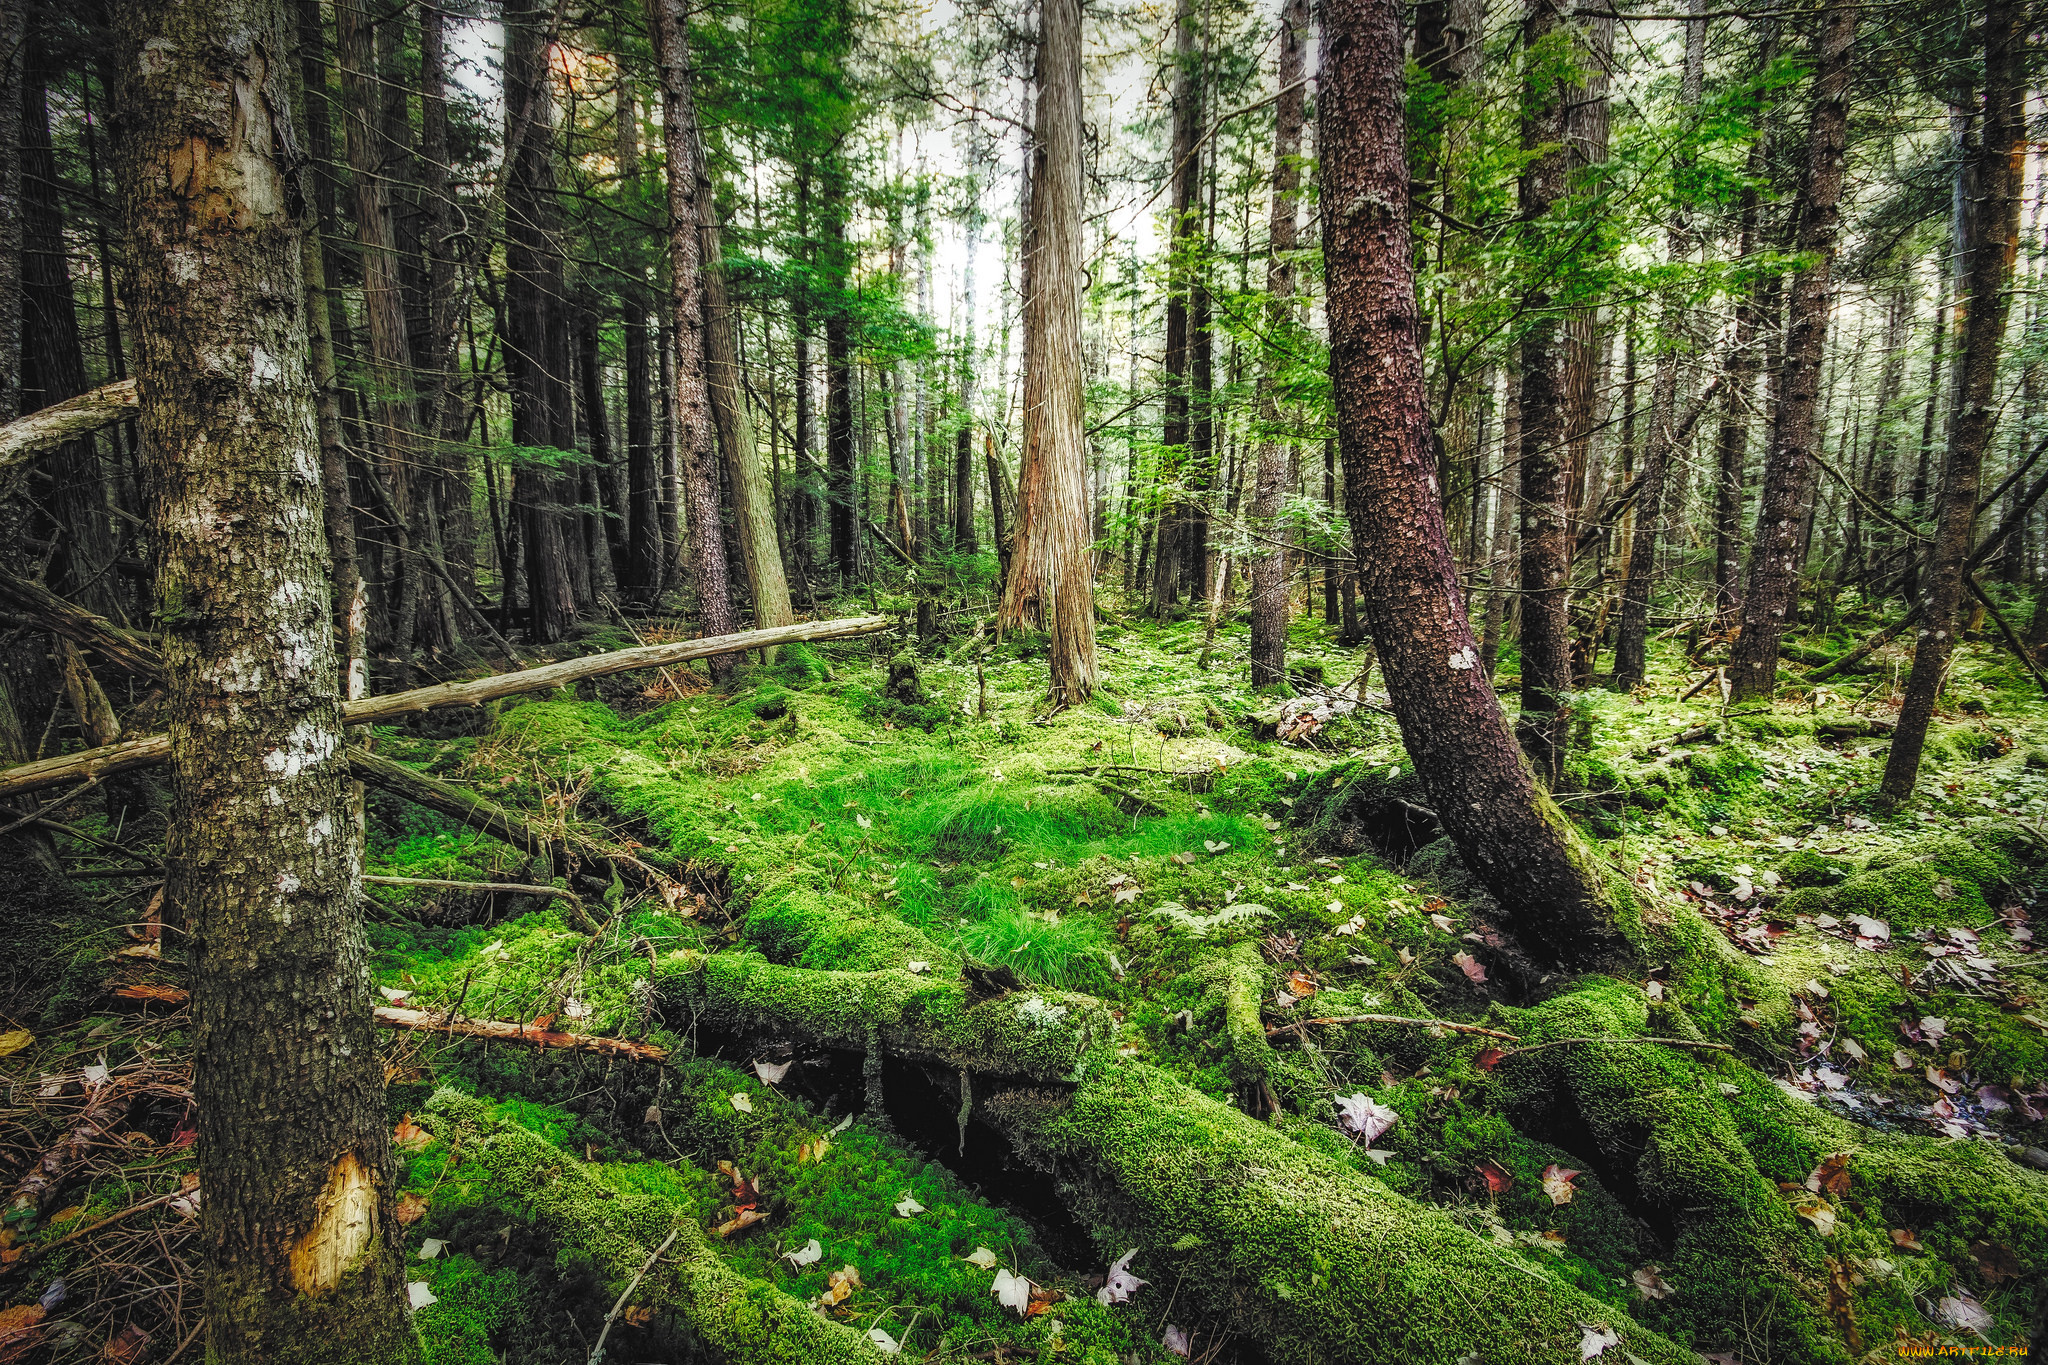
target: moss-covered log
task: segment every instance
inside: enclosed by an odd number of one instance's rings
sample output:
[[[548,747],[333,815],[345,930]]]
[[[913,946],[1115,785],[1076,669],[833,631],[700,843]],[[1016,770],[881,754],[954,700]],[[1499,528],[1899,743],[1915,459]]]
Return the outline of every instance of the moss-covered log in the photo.
[[[616,1188],[534,1132],[493,1120],[484,1102],[445,1087],[430,1100],[428,1119],[445,1139],[461,1138],[464,1160],[481,1182],[476,1193],[531,1216],[559,1243],[587,1254],[621,1290],[646,1267],[632,1301],[667,1311],[716,1365],[879,1365],[884,1357],[870,1341],[851,1328],[828,1319],[770,1285],[735,1273],[709,1246],[692,1212],[672,1199]],[[436,1329],[430,1306],[420,1324],[431,1341]],[[650,1265],[651,1254],[674,1234],[668,1252]]]
[[[994,1088],[977,1110],[1032,1159],[1050,1169],[1107,1243],[1139,1246],[1155,1282],[1175,1274],[1191,1301],[1207,1304],[1284,1365],[1395,1360],[1451,1365],[1475,1353],[1484,1361],[1576,1362],[1585,1324],[1611,1326],[1632,1351],[1653,1365],[1694,1361],[1694,1357],[1536,1266],[1502,1254],[1443,1214],[1180,1083],[1148,1063],[1115,1057],[1099,1003],[1049,992],[1018,992],[975,1003],[965,985],[901,972],[837,973],[782,967],[750,956],[676,953],[663,960],[656,977],[660,1000],[725,1030],[791,1035],[827,1045],[859,1049],[873,1037],[894,1054],[1000,1076],[1062,1078],[1065,1084]]]
[[[1108,1042],[1115,1032],[1104,1005],[1094,998],[1052,991],[1024,991],[979,998],[967,982],[900,970],[840,972],[784,967],[750,954],[677,952],[659,960],[655,978],[658,996],[674,1024],[683,1016],[715,1029],[789,1036],[817,1045],[863,1051],[878,1043],[887,1054],[990,1075],[1050,1081],[1072,1079],[1091,1049]]]

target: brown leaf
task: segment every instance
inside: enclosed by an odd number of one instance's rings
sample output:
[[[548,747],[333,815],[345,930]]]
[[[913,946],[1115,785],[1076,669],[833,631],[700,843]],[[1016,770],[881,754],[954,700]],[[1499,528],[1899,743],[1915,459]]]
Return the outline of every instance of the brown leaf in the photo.
[[[122,984],[113,991],[114,996],[119,999],[174,1006],[183,1004],[188,998],[188,992],[181,988],[152,982]]]
[[[2022,1269],[2012,1249],[2006,1245],[1980,1240],[1971,1245],[1970,1252],[1977,1261],[1979,1270],[1986,1280],[1993,1284],[2020,1277]]]
[[[428,1209],[428,1201],[424,1195],[414,1192],[408,1192],[398,1199],[395,1214],[396,1218],[401,1226],[410,1226],[424,1216]]]
[[[107,1345],[101,1358],[111,1365],[135,1365],[146,1357],[151,1341],[151,1335],[131,1321]]]
[[[1298,998],[1305,999],[1317,993],[1318,986],[1313,976],[1305,971],[1295,970],[1287,978],[1286,989]]]
[[[830,1273],[826,1290],[819,1297],[820,1304],[826,1307],[832,1307],[842,1302],[856,1289],[861,1287],[858,1269],[851,1265],[846,1265],[841,1270]]]
[[[1889,1235],[1894,1244],[1905,1250],[1920,1252],[1925,1250],[1924,1246],[1920,1243],[1913,1229],[1892,1229]]]
[[[1487,981],[1486,969],[1470,954],[1462,951],[1454,955],[1453,961],[1473,984],[1481,984]]]
[[[1489,1047],[1480,1052],[1475,1060],[1476,1065],[1483,1071],[1491,1071],[1506,1055],[1503,1050],[1493,1047]]]
[[[1825,1194],[1838,1200],[1846,1195],[1850,1187],[1850,1176],[1846,1168],[1851,1153],[1839,1153],[1826,1157],[1809,1175],[1804,1186],[1811,1192]]]
[[[1572,1169],[1562,1168],[1553,1163],[1547,1166],[1542,1174],[1541,1182],[1544,1193],[1549,1196],[1555,1207],[1570,1203],[1576,1191],[1571,1182],[1582,1172]]]
[[[419,1150],[430,1144],[433,1136],[426,1130],[412,1122],[410,1114],[406,1114],[394,1130],[394,1145],[403,1150]]]
[[[650,1306],[633,1305],[627,1308],[623,1315],[628,1325],[636,1327],[643,1327],[652,1322],[656,1311]]]
[[[1479,1164],[1475,1169],[1484,1177],[1490,1193],[1495,1194],[1503,1193],[1513,1186],[1513,1177],[1495,1161],[1488,1159]]]
[[[39,1326],[46,1311],[36,1303],[0,1310],[0,1365],[23,1359],[41,1338]]]
[[[725,1238],[767,1219],[768,1214],[750,1205],[736,1210],[733,1217],[713,1230],[713,1235],[719,1238]]]

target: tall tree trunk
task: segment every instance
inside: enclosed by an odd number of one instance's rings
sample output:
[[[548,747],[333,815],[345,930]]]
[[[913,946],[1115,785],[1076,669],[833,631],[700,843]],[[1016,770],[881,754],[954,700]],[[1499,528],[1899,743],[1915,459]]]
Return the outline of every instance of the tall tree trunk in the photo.
[[[1496,481],[1494,523],[1491,538],[1491,555],[1488,567],[1488,590],[1481,647],[1481,666],[1489,680],[1493,678],[1517,578],[1518,555],[1515,545],[1515,506],[1519,499],[1519,460],[1521,420],[1521,384],[1519,371],[1509,364],[1503,377],[1503,412],[1501,452]]]
[[[1319,94],[1322,223],[1331,333],[1331,370],[1351,527],[1362,552],[1365,604],[1405,746],[1465,864],[1513,915],[1516,928],[1531,946],[1562,960],[1622,962],[1628,952],[1613,924],[1617,898],[1629,895],[1619,878],[1606,875],[1527,771],[1479,659],[1435,487],[1436,464],[1417,340],[1420,327],[1411,252],[1401,16],[1397,0],[1325,0],[1324,78]]]
[[[151,503],[175,799],[166,848],[166,915],[190,924],[207,1360],[229,1365],[421,1358],[405,1301],[380,1059],[373,1035],[367,944],[360,914],[360,842],[350,811],[322,525],[320,468],[301,266],[303,199],[291,176],[301,158],[292,129],[291,31],[278,0],[166,0],[126,8],[121,119],[141,417],[154,494]]]
[[[364,312],[369,335],[368,404],[381,458],[379,471],[396,513],[390,530],[395,554],[396,581],[385,608],[391,628],[390,653],[396,664],[396,686],[410,687],[410,666],[422,604],[424,517],[431,516],[436,498],[422,443],[389,166],[397,151],[383,136],[386,73],[379,59],[377,34],[364,0],[337,0],[336,12],[345,109],[345,148],[353,181]]]
[[[824,173],[822,262],[824,278],[831,293],[824,320],[826,401],[826,490],[830,557],[842,583],[851,583],[856,571],[855,442],[851,324],[845,297],[851,274],[851,250],[847,239],[849,170],[836,155],[828,164]]]
[[[473,490],[468,441],[471,411],[460,386],[456,362],[459,313],[465,302],[458,294],[454,204],[449,172],[450,157],[448,103],[450,81],[447,50],[448,11],[437,5],[420,7],[421,30],[419,183],[424,211],[428,306],[427,370],[423,379],[426,402],[421,429],[439,444],[434,459],[437,512],[441,562],[461,600],[472,604],[477,600]]]
[[[661,515],[660,476],[655,440],[650,372],[651,362],[647,296],[638,265],[620,291],[624,348],[626,431],[625,486],[627,561],[620,575],[622,591],[634,602],[650,606],[659,593],[663,575],[664,548]],[[638,185],[641,173],[638,102],[631,82],[622,77],[618,100],[617,152],[622,180]]]
[[[83,343],[69,269],[69,259],[45,83],[53,73],[42,33],[46,20],[30,23],[20,102],[10,108],[20,119],[21,301],[20,401],[23,412],[31,412],[87,391]],[[56,523],[55,550],[46,573],[53,590],[91,611],[117,621],[125,620],[113,566],[119,550],[95,437],[88,436],[64,444],[38,460],[36,498]]]
[[[1635,530],[1627,556],[1612,683],[1618,691],[1641,686],[1646,678],[1649,607],[1673,448],[1680,366],[1696,342],[1683,293],[1674,286],[1659,304],[1658,350],[1642,474],[1635,501]],[[1700,102],[1704,78],[1706,25],[1704,0],[1689,0],[1680,98],[1681,118],[1689,123]],[[1683,270],[1694,246],[1689,204],[1691,165],[1681,160],[1674,168],[1677,190],[1666,242],[1667,269]]]
[[[512,387],[512,444],[530,450],[573,451],[575,441],[570,382],[572,369],[563,260],[556,230],[552,100],[542,0],[517,0],[506,7],[506,104],[508,123],[526,110],[532,132],[519,141],[517,157],[508,171],[505,359]],[[513,470],[512,499],[524,571],[529,639],[544,643],[561,639],[574,624],[579,606],[571,557],[576,531],[569,508],[578,496],[575,479],[528,455]]]
[[[1081,341],[1082,41],[1080,0],[1043,0],[1038,63],[1037,143],[1030,234],[1025,244],[1032,288],[1027,298],[1023,461],[1016,533],[998,629],[1038,626],[1049,631],[1050,697],[1056,706],[1078,705],[1093,693],[1097,675]]]
[[[1190,309],[1193,274],[1190,259],[1200,232],[1198,192],[1201,185],[1202,57],[1194,0],[1178,0],[1176,15],[1174,116],[1171,149],[1171,208],[1164,358],[1165,380],[1159,477],[1162,487],[1152,568],[1151,611],[1160,616],[1177,602],[1185,570],[1186,523],[1185,492],[1177,486],[1186,479],[1190,457]]]
[[[699,139],[685,0],[648,0],[648,13],[662,85],[673,319],[674,395],[678,458],[690,527],[690,567],[702,635],[730,634],[736,626],[721,526],[716,439],[706,368],[704,303],[702,294],[703,240],[697,219]],[[735,660],[726,654],[707,661],[713,678],[721,681],[731,675]]]
[[[22,311],[23,234],[21,194],[21,122],[7,113],[22,107],[25,63],[27,0],[0,0],[0,423],[20,416]],[[0,497],[9,492],[9,476],[0,475]]]
[[[696,211],[702,251],[701,271],[707,396],[732,495],[740,559],[751,594],[756,630],[789,624],[795,621],[777,529],[773,490],[754,435],[738,349],[738,321],[728,290],[714,187],[700,145],[696,157]]]
[[[609,413],[604,394],[600,317],[594,312],[583,313],[577,332],[577,379],[580,393],[579,408],[591,463],[586,472],[597,496],[584,501],[603,512],[597,538],[606,572],[616,586],[622,584],[629,567],[628,518]],[[600,567],[594,558],[593,569]]]
[[[1958,387],[1944,463],[1936,531],[1921,589],[1922,614],[1911,672],[1880,787],[1881,795],[1898,802],[1912,795],[1928,728],[1958,632],[1966,563],[1972,550],[1983,461],[1995,420],[1994,400],[2016,254],[2025,165],[2026,11],[2013,0],[1988,0],[1983,19],[1984,69],[1982,117],[1974,169],[1975,213],[1970,216],[1968,238],[1956,242],[1968,268],[1958,295]]]
[[[1279,22],[1278,99],[1276,103],[1274,156],[1270,184],[1269,263],[1267,277],[1267,325],[1273,340],[1261,362],[1259,416],[1265,431],[1260,441],[1250,519],[1253,538],[1250,568],[1252,591],[1249,653],[1252,687],[1259,688],[1284,682],[1288,609],[1288,577],[1283,510],[1288,469],[1287,451],[1276,433],[1281,417],[1276,390],[1281,359],[1279,341],[1298,320],[1292,256],[1297,247],[1297,202],[1300,182],[1299,159],[1305,115],[1305,93],[1301,87],[1311,15],[1308,0],[1287,0]]]
[[[1521,743],[1543,781],[1554,784],[1561,774],[1568,722],[1561,703],[1571,684],[1568,593],[1573,540],[1569,521],[1568,442],[1563,314],[1547,273],[1524,291],[1523,305],[1529,319],[1517,360],[1522,382],[1520,573]],[[1556,52],[1563,23],[1558,0],[1526,0],[1522,44],[1528,65],[1521,134],[1522,148],[1535,154],[1521,175],[1519,214],[1548,243],[1562,235],[1547,221],[1569,190],[1570,155],[1566,141],[1568,102],[1576,87],[1560,66]]]
[[[1796,206],[1798,253],[1814,263],[1794,277],[1780,379],[1780,395],[1750,561],[1741,632],[1731,652],[1729,669],[1733,701],[1768,699],[1774,692],[1780,639],[1795,602],[1800,570],[1798,550],[1818,475],[1813,455],[1819,436],[1815,413],[1831,298],[1832,261],[1839,233],[1839,204],[1844,180],[1850,66],[1860,5],[1851,0],[1827,11],[1818,39],[1806,168]]]

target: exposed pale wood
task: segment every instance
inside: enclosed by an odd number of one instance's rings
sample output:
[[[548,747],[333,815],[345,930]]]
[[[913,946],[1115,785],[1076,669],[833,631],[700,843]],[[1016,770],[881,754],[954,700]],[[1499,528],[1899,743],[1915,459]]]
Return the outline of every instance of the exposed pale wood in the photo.
[[[38,454],[97,431],[135,413],[139,404],[135,379],[120,380],[44,408],[0,426],[0,471],[26,462]]]
[[[410,714],[461,706],[476,706],[509,696],[545,690],[596,677],[791,643],[847,638],[879,632],[893,624],[889,618],[876,616],[811,622],[612,652],[464,682],[443,684],[349,702],[344,707],[344,722],[351,725],[385,722]],[[169,754],[168,737],[159,734],[0,770],[0,797],[13,796],[95,776],[103,776],[162,763]]]
[[[384,1027],[520,1043],[543,1048],[557,1048],[594,1052],[627,1060],[661,1062],[669,1055],[665,1048],[624,1039],[537,1029],[525,1024],[494,1020],[449,1020],[435,1012],[384,1006],[375,1008],[376,1023]]]

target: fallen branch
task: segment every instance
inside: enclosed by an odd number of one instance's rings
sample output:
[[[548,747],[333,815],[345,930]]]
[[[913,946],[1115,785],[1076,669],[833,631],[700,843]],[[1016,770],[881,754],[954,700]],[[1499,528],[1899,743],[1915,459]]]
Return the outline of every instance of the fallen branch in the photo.
[[[1542,1043],[1511,1049],[1504,1053],[1502,1059],[1563,1046],[1601,1043],[1658,1045],[1682,1049],[1707,1050],[1734,1052],[1731,1045],[1705,1041],[1656,1037],[1575,1037],[1547,1041]]]
[[[1709,670],[1706,675],[1693,685],[1678,698],[1681,703],[1689,700],[1703,690],[1710,684],[1725,677],[1725,668],[1718,666]]]
[[[388,1028],[449,1034],[453,1036],[519,1043],[538,1047],[594,1052],[627,1060],[661,1062],[669,1055],[665,1048],[620,1038],[537,1029],[528,1024],[494,1020],[451,1020],[436,1012],[381,1005],[374,1010],[376,1023]]]
[[[614,1322],[624,1308],[625,1304],[650,1270],[675,1241],[681,1230],[679,1226],[670,1232],[667,1238],[650,1255],[619,1296],[606,1316],[598,1339],[589,1357],[588,1365],[601,1365],[605,1343]]]
[[[591,678],[792,643],[855,637],[879,632],[894,624],[887,617],[861,617],[812,622],[606,653],[458,683],[449,683],[348,702],[341,708],[344,725],[385,723],[412,714],[454,707],[473,707],[514,695],[549,690]],[[46,760],[0,769],[0,798],[13,796],[98,775],[107,775],[155,765],[170,758],[169,736],[156,734]]]
[[[2006,619],[1996,604],[1973,575],[1965,575],[1966,585],[1987,611],[1997,626],[2013,654],[2032,676],[2044,694],[2048,696],[2048,680],[2017,633]]]
[[[503,893],[562,899],[569,903],[571,916],[586,932],[595,933],[598,928],[589,916],[581,898],[567,889],[542,885],[465,881],[441,879],[400,877],[381,875],[365,875],[363,881],[370,885],[393,886],[415,886],[490,893]]]
[[[1879,632],[1861,645],[1833,661],[1806,674],[1804,681],[1810,684],[1824,681],[1839,673],[1852,668],[1878,649],[1889,643],[1919,619],[1921,608],[1916,604],[1905,613],[1899,621]]]
[[[55,594],[41,585],[0,571],[0,604],[47,630],[93,652],[126,672],[150,679],[161,678],[162,660],[156,644],[150,636],[121,627]]]
[[[1295,1031],[1308,1026],[1321,1026],[1360,1023],[1370,1023],[1438,1028],[1519,1043],[1519,1036],[1478,1026],[1438,1019],[1371,1014],[1357,1014],[1298,1020],[1266,1030],[1269,1037]]]
[[[140,404],[134,379],[119,380],[0,425],[0,473],[30,460],[33,456],[95,432],[133,414]]]
[[[58,1141],[49,1148],[16,1186],[6,1214],[10,1221],[23,1217],[39,1218],[49,1209],[70,1173],[90,1149],[102,1142],[125,1117],[129,1100],[135,1091],[158,1081],[162,1073],[145,1069],[88,1086],[87,1103]]]
[[[178,1197],[184,1190],[172,1190],[145,1200],[102,1218],[51,1241],[25,1247],[14,1261],[0,1266],[0,1276],[19,1270],[42,1255],[83,1238],[100,1229],[152,1208],[160,1206]]]

